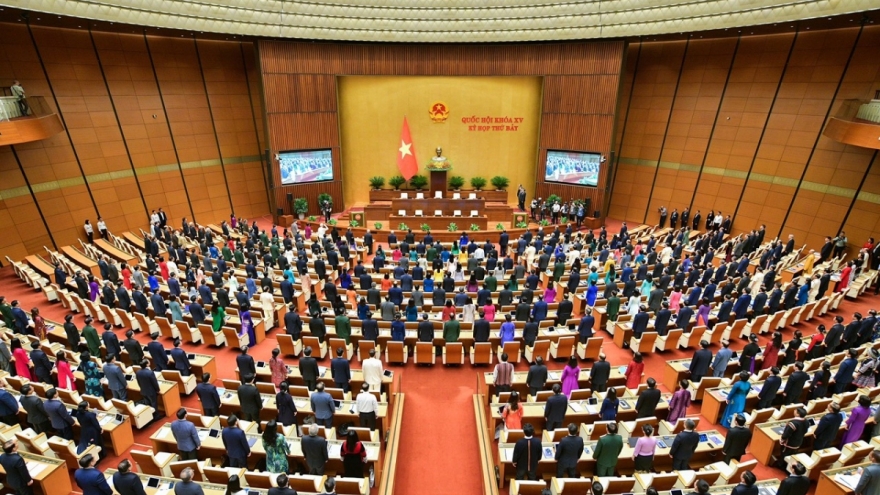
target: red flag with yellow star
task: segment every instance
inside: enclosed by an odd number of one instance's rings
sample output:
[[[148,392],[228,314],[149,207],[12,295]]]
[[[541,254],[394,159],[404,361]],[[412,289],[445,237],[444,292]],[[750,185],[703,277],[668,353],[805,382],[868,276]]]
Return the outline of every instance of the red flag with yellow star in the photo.
[[[415,155],[415,151],[406,117],[404,117],[403,125],[401,133],[400,146],[398,150],[397,165],[401,174],[406,180],[410,180],[418,171],[418,163]]]

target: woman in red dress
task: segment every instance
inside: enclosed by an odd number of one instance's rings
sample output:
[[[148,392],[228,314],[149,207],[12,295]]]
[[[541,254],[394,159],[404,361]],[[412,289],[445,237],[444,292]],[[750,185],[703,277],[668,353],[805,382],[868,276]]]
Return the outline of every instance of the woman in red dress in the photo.
[[[629,389],[637,389],[641,381],[645,365],[644,366],[642,354],[638,352],[633,355],[633,359],[628,365],[624,373],[626,380],[626,387]]]
[[[763,360],[762,369],[769,369],[777,365],[779,354],[783,345],[782,336],[781,332],[777,331],[773,333],[771,341],[767,345],[763,353]]]

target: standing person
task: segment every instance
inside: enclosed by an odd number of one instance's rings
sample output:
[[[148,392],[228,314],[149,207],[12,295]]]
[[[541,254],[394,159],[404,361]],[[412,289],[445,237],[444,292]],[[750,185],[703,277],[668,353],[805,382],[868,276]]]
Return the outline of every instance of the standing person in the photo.
[[[299,361],[299,370],[303,380],[309,391],[314,391],[316,387],[317,379],[320,372],[315,358],[311,357],[312,353],[312,347],[307,345],[303,351],[303,356]]]
[[[238,397],[244,421],[253,421],[259,423],[260,419],[260,413],[263,408],[263,402],[259,391],[255,385],[256,376],[248,374],[244,376],[241,384],[237,392]]]
[[[155,373],[149,367],[149,362],[144,359],[138,363],[141,368],[135,372],[135,378],[138,384],[142,396],[154,410],[154,414],[158,414],[158,396],[160,389]]]
[[[677,434],[671,446],[669,455],[673,460],[673,469],[678,470],[685,470],[689,469],[689,462],[693,455],[700,441],[700,435],[694,431],[696,426],[693,420],[688,419],[685,423],[685,430]]]
[[[19,401],[21,405],[27,413],[27,421],[37,434],[46,432],[48,436],[50,432],[50,423],[41,398],[37,396],[30,384],[26,384],[21,387],[21,396]]]
[[[69,411],[61,401],[57,397],[57,392],[53,387],[46,392],[46,400],[44,404],[44,408],[53,428],[57,431],[62,438],[69,440],[73,440],[73,433],[72,426],[75,422]]]
[[[826,412],[819,421],[814,431],[814,437],[813,450],[820,450],[831,447],[838,434],[842,420],[840,413],[840,407],[838,403],[833,402],[826,407]]]
[[[183,469],[180,475],[181,481],[174,484],[174,495],[204,495],[204,489],[197,483],[193,482],[194,472],[192,468],[188,467]]]
[[[196,386],[196,392],[202,405],[203,415],[214,417],[219,416],[220,398],[216,387],[211,382],[211,377],[210,373],[203,373],[200,383]]]
[[[365,427],[375,431],[376,428],[376,417],[378,409],[378,402],[374,394],[370,393],[370,386],[366,383],[362,383],[361,389],[356,398],[356,408],[359,415],[359,423],[360,427]]]
[[[289,385],[287,381],[284,381],[280,383],[279,391],[276,395],[276,406],[278,410],[278,421],[284,426],[296,425],[297,421],[296,417],[298,412],[292,397],[289,393]]]
[[[81,488],[84,495],[99,495],[101,494],[112,495],[113,491],[108,484],[102,471],[93,468],[99,459],[90,453],[83,456],[79,461],[80,468],[75,471],[74,476],[77,485]]]
[[[726,428],[730,428],[733,416],[738,415],[745,410],[746,399],[751,389],[751,385],[749,381],[750,373],[743,371],[739,373],[739,380],[732,387],[728,393],[726,401],[727,405],[723,414],[722,425]]]
[[[311,475],[323,475],[328,458],[328,444],[326,438],[317,435],[319,430],[318,425],[313,423],[308,427],[308,435],[304,436],[301,441],[304,458],[307,466]]]
[[[332,428],[335,409],[334,401],[329,393],[325,392],[325,388],[323,383],[318,383],[315,392],[311,394],[310,399],[311,408],[314,413],[317,424],[319,424],[328,428]]]
[[[580,474],[577,468],[577,464],[584,449],[584,439],[579,436],[578,431],[578,426],[571,422],[568,426],[568,435],[560,440],[557,446],[555,454],[555,458],[557,462],[557,478],[562,478],[566,477],[575,478],[580,478]]]
[[[359,439],[356,431],[352,430],[348,430],[345,442],[342,445],[340,453],[343,464],[344,476],[346,477],[364,479],[364,465],[367,461],[367,452],[365,447]]]
[[[99,459],[107,456],[104,446],[102,435],[102,427],[98,421],[96,413],[88,409],[88,403],[84,401],[79,403],[76,413],[76,417],[80,427],[80,437],[78,445],[78,451],[84,451],[91,445],[97,446],[100,450]]]
[[[26,101],[26,95],[24,89],[18,80],[14,80],[12,85],[10,88],[12,95],[16,98],[16,102],[18,106],[20,112],[22,116],[28,116],[28,105]]]
[[[510,394],[508,402],[503,408],[501,412],[501,416],[503,421],[503,425],[506,430],[518,430],[522,429],[523,408],[519,403],[519,393],[513,390]]]
[[[33,367],[27,352],[23,349],[21,341],[18,337],[11,340],[12,355],[15,366],[16,375],[21,378],[25,378],[29,380],[33,380],[33,376],[31,370]]]
[[[638,438],[631,457],[634,461],[634,468],[636,472],[649,472],[653,471],[653,461],[657,443],[657,438],[653,437],[654,430],[651,425],[647,424],[642,427],[644,435]]]
[[[262,445],[266,455],[266,471],[272,473],[287,473],[289,469],[288,460],[288,456],[290,453],[290,448],[284,436],[278,432],[277,422],[274,419],[269,421],[262,435]]]
[[[333,378],[336,388],[341,388],[344,393],[348,393],[350,389],[351,373],[349,360],[344,357],[345,349],[339,346],[336,350],[336,357],[331,360],[331,377]]]
[[[194,424],[186,419],[187,412],[185,408],[180,408],[176,414],[177,420],[171,423],[170,427],[175,440],[177,444],[181,460],[198,460],[197,452],[200,448],[201,442]]]
[[[722,453],[725,455],[724,462],[729,464],[732,459],[739,461],[745,453],[752,437],[752,433],[750,429],[745,426],[746,422],[745,416],[741,414],[737,414],[734,421],[735,425],[728,430],[722,450]]]
[[[90,224],[90,220],[86,219],[83,226],[87,239],[90,244],[94,244],[94,227]]]
[[[808,428],[805,418],[807,414],[805,407],[799,407],[796,411],[796,417],[792,419],[786,424],[780,437],[780,443],[782,447],[781,454],[777,462],[777,466],[785,469],[785,457],[796,454],[799,448],[801,447]]]
[[[542,357],[538,356],[535,360],[535,364],[530,367],[526,379],[526,384],[529,388],[529,393],[532,397],[536,396],[538,391],[543,390],[548,376],[548,371],[546,365],[544,365]]]
[[[499,363],[495,365],[493,376],[493,383],[497,393],[506,392],[511,390],[512,381],[514,368],[512,364],[508,362],[509,357],[506,353],[502,353],[500,357]]]
[[[750,471],[744,471],[740,477],[740,483],[735,486],[730,495],[759,495],[759,489],[755,484],[757,480],[755,475]]]
[[[868,396],[860,395],[858,399],[858,406],[855,407],[848,416],[845,426],[846,432],[843,437],[841,443],[841,448],[850,443],[860,440],[864,431],[866,421],[871,414],[870,408],[871,404],[871,400]]]
[[[877,495],[880,491],[880,450],[875,450],[870,455],[871,465],[859,469],[860,478],[854,492],[857,495]]]
[[[123,459],[117,466],[118,471],[112,476],[113,488],[121,495],[146,495],[143,483],[139,476],[135,473],[131,472],[131,462],[127,459]]]
[[[787,467],[788,476],[781,482],[777,490],[777,495],[807,495],[811,483],[809,478],[805,476],[806,472],[806,467],[798,461],[792,460]],[[755,493],[759,492],[756,488]]]
[[[606,360],[606,356],[603,351],[599,353],[599,361],[595,362],[590,372],[590,385],[593,390],[597,392],[605,392],[607,387],[607,382],[610,376],[611,368],[610,364]]]
[[[607,425],[607,433],[599,439],[594,449],[592,456],[597,462],[595,476],[614,476],[615,469],[618,461],[618,457],[623,447],[623,442],[621,436],[617,434],[618,427],[616,423],[611,423]]]
[[[637,418],[644,418],[654,416],[656,408],[661,398],[661,394],[660,390],[656,388],[656,379],[648,377],[646,384],[648,388],[638,395],[638,398],[635,407],[637,414]]]
[[[679,383],[679,388],[672,396],[669,401],[669,409],[667,421],[673,424],[681,418],[686,416],[691,399],[689,388],[689,381],[686,379],[682,379]]]
[[[127,381],[124,373],[116,361],[116,354],[110,354],[106,357],[107,361],[102,370],[107,381],[110,389],[114,398],[124,401],[127,401],[127,393],[126,389],[127,385]]]
[[[53,363],[48,358],[45,353],[40,347],[41,345],[39,341],[35,341],[31,343],[30,359],[34,369],[32,371],[35,378],[41,382],[51,385],[52,383],[52,375]]]
[[[230,415],[227,422],[227,427],[223,429],[221,436],[229,461],[229,467],[248,467],[247,459],[251,454],[250,448],[247,437],[243,430],[237,426],[238,418],[234,415]]]
[[[526,191],[524,187],[520,184],[518,188],[517,193],[518,207],[520,211],[525,211]]]
[[[628,364],[624,373],[626,380],[626,387],[629,389],[637,389],[641,381],[641,377],[643,376],[644,366],[642,354],[638,352],[633,355],[633,360]]]
[[[14,490],[19,495],[32,495],[33,491],[32,487],[33,481],[27,468],[26,463],[18,452],[18,442],[16,438],[12,438],[3,443],[3,449],[4,453],[0,456],[0,464],[4,469],[6,476],[4,483]]]
[[[571,392],[580,388],[579,381],[578,381],[580,370],[576,356],[572,356],[567,364],[563,369],[561,377],[562,387],[562,393],[569,398],[571,397]]]
[[[288,373],[286,365],[280,357],[280,348],[276,348],[272,350],[272,356],[269,361],[269,365],[271,374],[271,379],[277,390],[280,390],[281,383],[286,382]]]
[[[376,353],[375,349],[370,349],[369,354],[369,358],[363,361],[362,366],[362,371],[365,383],[369,385],[371,391],[376,391],[381,390],[382,379],[384,375],[384,371],[382,363],[380,359],[376,358]]]
[[[619,404],[619,400],[617,397],[616,389],[612,387],[608,391],[602,403],[599,413],[600,420],[605,421],[610,421],[615,420],[618,412]]]
[[[512,457],[512,463],[516,471],[516,480],[536,480],[538,463],[542,456],[541,440],[534,438],[534,428],[530,423],[526,423],[523,428],[524,437],[518,440],[515,444]]]
[[[552,386],[553,395],[547,399],[545,404],[544,415],[546,423],[546,431],[552,431],[563,424],[568,405],[568,399],[566,395],[562,394],[560,385],[557,383]]]

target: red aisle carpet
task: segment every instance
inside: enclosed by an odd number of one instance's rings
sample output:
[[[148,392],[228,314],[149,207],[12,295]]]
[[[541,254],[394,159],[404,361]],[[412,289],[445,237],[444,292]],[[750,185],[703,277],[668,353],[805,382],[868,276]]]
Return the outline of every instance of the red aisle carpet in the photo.
[[[477,368],[468,364],[459,368],[447,368],[439,363],[430,368],[409,364],[404,367],[390,367],[401,377],[401,390],[406,396],[394,493],[427,495],[455,493],[466,495],[482,494],[479,453],[475,436],[476,429],[472,400],[480,374],[493,369],[489,367]],[[0,293],[10,301],[18,298],[24,310],[39,307],[44,317],[61,322],[66,312],[60,304],[49,304],[41,292],[33,291],[16,277],[9,266],[0,270]],[[856,301],[844,300],[838,311],[797,327],[808,338],[820,323],[829,326],[834,316],[841,315],[849,321],[853,312],[867,313],[872,307],[880,309],[880,298],[867,294]],[[184,349],[213,354],[217,360],[219,375],[214,380],[234,378],[236,351],[226,347],[218,349],[183,344]],[[654,354],[647,356],[645,378],[652,376],[660,380],[666,360],[690,357],[693,351],[673,351],[662,355]],[[604,348],[610,362],[615,365],[625,365],[631,358],[632,352],[616,348],[606,332],[598,332],[608,340]],[[150,444],[149,436],[167,420],[160,420],[135,433],[135,448],[148,449]],[[276,343],[273,331],[266,340],[250,351],[256,360],[268,360]],[[755,472],[759,480],[784,476],[781,471],[759,465]],[[189,397],[182,397],[183,406],[194,411],[202,410],[194,393]],[[98,467],[115,468],[119,459],[111,454]],[[271,217],[258,218],[259,225],[271,229]],[[731,347],[737,351],[744,346],[744,341],[735,339]],[[700,414],[699,405],[693,405],[689,412],[692,416]],[[608,221],[609,230],[616,231],[620,222]],[[789,328],[783,333],[786,341],[792,337],[794,329]],[[561,369],[565,363],[550,362],[550,369]],[[80,329],[83,325],[83,316],[77,315],[75,322]],[[524,362],[515,368],[521,372],[529,368]],[[150,339],[139,333],[137,339],[145,343]],[[115,329],[120,339],[124,338],[124,329]],[[703,418],[705,428],[723,428],[711,425]],[[769,336],[759,339],[762,347],[767,343]],[[288,358],[287,363],[296,366],[296,360]],[[581,367],[589,367],[591,363],[583,362]],[[353,368],[361,364],[354,359]],[[169,348],[171,342],[162,342]]]

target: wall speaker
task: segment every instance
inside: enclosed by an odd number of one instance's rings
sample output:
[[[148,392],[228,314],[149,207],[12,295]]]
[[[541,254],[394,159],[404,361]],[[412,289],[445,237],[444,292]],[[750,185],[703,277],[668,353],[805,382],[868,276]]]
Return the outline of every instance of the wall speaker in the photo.
[[[595,210],[593,214],[594,219],[595,218],[599,218],[600,216],[600,210]]]
[[[291,193],[287,193],[286,198],[287,196],[287,201],[290,202],[293,200],[293,194]]]
[[[284,215],[284,209],[282,208],[277,208],[277,215],[279,216]]]
[[[586,198],[584,201],[584,210],[585,212],[589,212],[591,207],[591,198]]]

